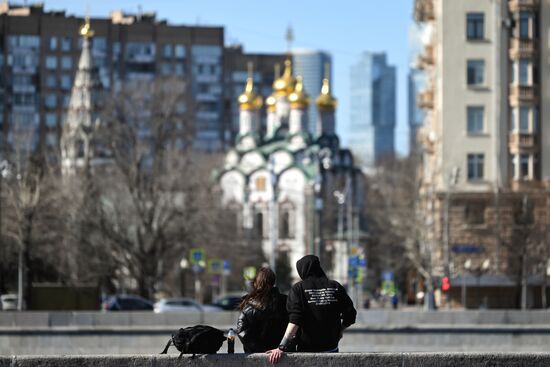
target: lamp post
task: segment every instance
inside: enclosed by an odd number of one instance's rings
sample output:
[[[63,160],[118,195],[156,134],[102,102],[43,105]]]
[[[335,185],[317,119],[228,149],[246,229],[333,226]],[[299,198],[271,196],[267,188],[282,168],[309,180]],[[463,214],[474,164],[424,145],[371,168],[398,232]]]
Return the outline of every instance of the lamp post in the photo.
[[[321,195],[321,180],[320,175],[317,175],[313,184],[315,203],[315,247],[314,251],[315,255],[321,258],[321,232],[322,228],[321,223],[321,217],[323,206]]]
[[[471,259],[467,259],[464,264],[463,270],[462,273],[462,284],[461,301],[464,308],[465,309],[467,309],[466,303],[467,301],[467,290],[466,286],[465,275],[466,271],[470,272],[471,266]]]
[[[181,296],[185,296],[186,290],[186,272],[189,267],[189,263],[187,259],[185,258],[186,257],[182,258],[179,265],[180,265],[180,292]]]
[[[270,181],[272,192],[270,204],[270,229],[271,251],[271,255],[269,261],[270,268],[274,271],[276,271],[276,264],[278,241],[278,209],[277,204],[278,200],[277,195],[277,186],[278,180],[277,175],[275,171],[275,165],[272,157],[267,166],[270,176]]]

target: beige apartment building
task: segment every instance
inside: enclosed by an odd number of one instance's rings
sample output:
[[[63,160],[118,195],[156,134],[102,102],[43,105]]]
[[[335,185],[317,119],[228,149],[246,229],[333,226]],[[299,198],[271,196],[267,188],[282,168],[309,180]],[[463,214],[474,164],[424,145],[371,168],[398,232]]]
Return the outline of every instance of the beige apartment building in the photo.
[[[421,197],[427,242],[432,246],[432,271],[436,278],[447,276],[451,279],[450,296],[442,298],[453,306],[473,308],[537,307],[546,306],[546,276],[549,269],[550,243],[550,0],[415,0],[415,21],[422,23],[424,50],[418,58],[418,67],[427,74],[427,87],[417,95],[417,104],[426,110],[425,122],[417,137],[423,148]]]

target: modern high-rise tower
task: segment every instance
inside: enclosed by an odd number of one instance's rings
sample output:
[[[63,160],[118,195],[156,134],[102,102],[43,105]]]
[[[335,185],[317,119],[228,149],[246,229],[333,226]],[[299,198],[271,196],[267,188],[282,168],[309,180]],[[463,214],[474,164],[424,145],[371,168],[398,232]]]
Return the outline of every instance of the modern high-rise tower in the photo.
[[[326,71],[328,67],[328,74],[327,78],[332,83],[331,72],[332,60],[331,55],[326,52],[315,50],[294,49],[291,51],[294,65],[294,74],[303,76],[303,82],[305,90],[314,95],[320,93],[323,81]],[[309,132],[315,136],[321,135],[317,128],[317,107],[313,102],[308,109],[308,117],[307,128]]]
[[[365,169],[369,170],[378,162],[386,157],[394,157],[394,130],[396,122],[396,68],[387,64],[385,53],[377,53],[365,52],[360,55],[358,62],[352,66],[350,75],[351,95],[350,147],[361,166]]]

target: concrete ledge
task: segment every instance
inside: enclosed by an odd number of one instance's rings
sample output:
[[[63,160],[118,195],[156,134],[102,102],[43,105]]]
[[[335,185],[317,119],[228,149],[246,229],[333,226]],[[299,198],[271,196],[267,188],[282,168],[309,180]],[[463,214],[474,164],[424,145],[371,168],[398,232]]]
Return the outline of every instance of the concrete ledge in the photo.
[[[550,365],[550,353],[503,353],[499,354],[491,353],[484,354],[470,353],[349,353],[327,354],[304,354],[297,353],[284,356],[278,366],[298,366],[302,367],[317,366],[393,366],[397,367],[414,366],[433,367],[438,366],[515,366],[546,367]],[[135,367],[139,366],[158,367],[195,366],[193,367],[210,366],[244,367],[251,366],[270,366],[265,355],[261,354],[246,355],[242,354],[229,355],[225,354],[199,355],[194,358],[190,356],[185,356],[179,359],[174,355],[163,356],[157,355],[148,355],[116,356],[112,355],[94,356],[16,356],[0,357],[0,367],[62,367],[67,366],[92,367]]]

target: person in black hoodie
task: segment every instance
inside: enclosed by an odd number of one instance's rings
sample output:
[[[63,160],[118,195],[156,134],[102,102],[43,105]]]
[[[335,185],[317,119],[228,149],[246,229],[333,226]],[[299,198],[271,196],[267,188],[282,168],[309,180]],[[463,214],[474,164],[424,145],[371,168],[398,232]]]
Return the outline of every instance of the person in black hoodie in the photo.
[[[344,329],[355,323],[356,311],[351,300],[343,286],[333,280],[329,280],[320,266],[319,257],[312,255],[306,255],[295,264],[299,275],[302,280],[294,285],[289,294],[287,302],[287,310],[289,314],[289,322],[284,336],[278,348],[266,352],[269,356],[269,361],[274,364],[279,361],[284,351],[288,351],[291,345],[293,345],[296,338],[297,352],[338,352],[338,344]],[[299,329],[299,337],[295,337]]]
[[[279,292],[275,285],[276,276],[272,270],[268,268],[261,268],[258,273],[252,285],[252,290],[248,295],[244,297],[240,305],[241,312],[237,324],[237,333],[242,343],[246,353],[254,353],[263,352],[276,347],[283,336],[288,322],[288,315],[286,308],[287,297]]]

